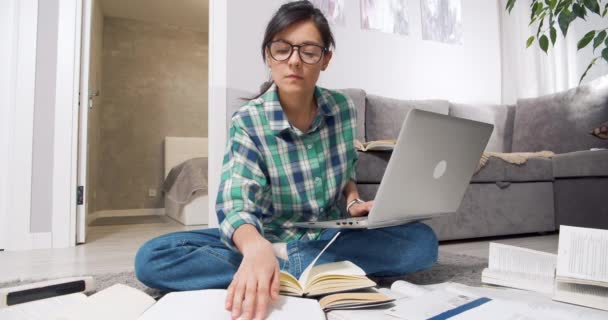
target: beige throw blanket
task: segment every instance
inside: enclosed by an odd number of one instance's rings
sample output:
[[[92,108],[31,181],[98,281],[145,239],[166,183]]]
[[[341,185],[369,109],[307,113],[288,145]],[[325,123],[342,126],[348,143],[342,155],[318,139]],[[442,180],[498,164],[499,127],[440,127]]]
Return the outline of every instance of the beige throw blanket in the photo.
[[[539,152],[522,152],[510,153],[488,152],[483,153],[476,171],[476,173],[484,167],[488,162],[490,157],[494,157],[499,158],[509,163],[519,165],[524,164],[528,159],[533,158],[544,158],[551,159],[555,154],[550,151],[541,151]]]

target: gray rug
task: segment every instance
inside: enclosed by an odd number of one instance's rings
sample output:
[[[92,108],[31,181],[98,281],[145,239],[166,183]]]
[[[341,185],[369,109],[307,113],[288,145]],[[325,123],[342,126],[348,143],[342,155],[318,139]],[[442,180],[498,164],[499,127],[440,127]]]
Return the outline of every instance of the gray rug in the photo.
[[[473,286],[480,286],[481,272],[487,265],[487,259],[483,259],[475,257],[441,252],[438,263],[431,268],[427,270],[400,277],[380,278],[374,278],[378,285],[384,287],[388,287],[392,282],[402,279],[419,285],[432,284],[446,282],[455,282]],[[149,288],[140,282],[135,277],[134,272],[130,272],[110,273],[94,275],[98,292],[114,284],[121,283],[141,290],[154,297],[158,297],[163,294],[157,290]],[[10,282],[0,283],[0,288],[16,286],[29,283],[33,281],[14,281]]]

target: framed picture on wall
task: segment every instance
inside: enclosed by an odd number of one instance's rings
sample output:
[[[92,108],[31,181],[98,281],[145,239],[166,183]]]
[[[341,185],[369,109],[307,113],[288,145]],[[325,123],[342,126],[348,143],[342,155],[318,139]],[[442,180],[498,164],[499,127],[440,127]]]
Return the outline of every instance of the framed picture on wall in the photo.
[[[407,0],[361,0],[361,25],[362,29],[372,30],[403,35],[409,35],[409,26]]]
[[[421,0],[422,40],[431,40],[445,43],[456,44],[463,44],[461,16],[462,8],[461,0]]]

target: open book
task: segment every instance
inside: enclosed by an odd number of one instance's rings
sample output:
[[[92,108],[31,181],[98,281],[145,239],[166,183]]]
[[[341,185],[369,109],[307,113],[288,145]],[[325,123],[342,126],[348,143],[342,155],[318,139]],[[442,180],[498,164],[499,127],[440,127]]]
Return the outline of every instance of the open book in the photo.
[[[297,279],[285,271],[281,271],[280,282],[281,293],[288,295],[313,297],[342,292],[368,288],[376,286],[376,283],[366,277],[364,271],[350,261],[342,261],[340,262],[329,263],[307,268],[302,274],[299,279]]]
[[[281,271],[280,280],[280,289],[281,293],[287,295],[313,297],[324,296],[320,301],[321,306],[325,311],[340,308],[358,308],[381,305],[389,303],[394,300],[376,290],[369,289],[377,285],[375,282],[366,277],[364,270],[349,261],[343,261],[316,265],[317,261],[326,250],[336,239],[340,233],[339,231],[328,243],[302,273],[298,280],[286,271]]]
[[[482,282],[486,283],[523,289],[549,294],[555,300],[608,311],[608,230],[586,228],[566,226],[560,226],[558,254],[554,255],[537,251],[492,243],[490,247],[489,267],[482,272]]]
[[[549,295],[553,293],[553,287],[555,276],[556,262],[557,256],[554,254],[518,247],[496,243],[490,243],[489,248],[489,262],[488,267],[482,271],[482,282],[488,284],[510,287],[544,293]]]
[[[561,226],[559,239],[554,300],[566,302],[604,310],[608,310],[608,230],[593,229],[568,226]]]
[[[356,150],[363,151],[389,151],[393,150],[396,144],[396,139],[387,139],[385,140],[380,140],[370,141],[362,143],[361,141],[355,140],[354,146]]]

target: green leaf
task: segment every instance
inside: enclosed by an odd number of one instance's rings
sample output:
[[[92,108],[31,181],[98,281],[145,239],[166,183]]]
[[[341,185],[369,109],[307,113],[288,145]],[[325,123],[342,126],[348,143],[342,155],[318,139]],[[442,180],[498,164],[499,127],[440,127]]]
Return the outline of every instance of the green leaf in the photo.
[[[604,31],[599,32],[595,38],[593,44],[593,49],[595,52],[595,49],[601,45],[604,41],[606,37],[607,33],[605,29]]]
[[[514,6],[515,2],[515,0],[508,0],[506,5],[505,9],[510,13]]]
[[[537,37],[539,36],[544,23],[544,19],[541,19],[538,27],[537,33]]]
[[[568,34],[567,33],[570,23],[575,19],[576,19],[576,15],[571,12],[566,8],[560,13],[560,14],[558,18],[558,23],[564,37]]]
[[[608,2],[605,6],[604,10],[602,14],[602,18],[603,17],[608,13]]]
[[[572,3],[572,0],[560,0],[556,8],[556,13],[558,13],[565,9],[569,8]]]
[[[583,3],[585,7],[586,7],[593,12],[599,15],[601,15],[600,11],[600,7],[598,1],[596,0],[583,0]]]
[[[529,48],[532,44],[535,38],[534,36],[530,36],[527,40],[526,44],[526,48]]]
[[[546,53],[547,53],[549,40],[548,39],[546,35],[542,35],[539,39],[539,43],[542,50]]]
[[[579,81],[579,85],[581,84],[583,79],[587,74],[588,72],[595,63],[597,61],[598,57],[597,57],[593,59],[588,66],[585,71],[582,75]],[[603,50],[606,51],[606,49]]]
[[[551,27],[550,30],[550,36],[551,42],[554,46],[555,45],[557,33],[555,28],[553,27]]]
[[[604,48],[602,51],[602,57],[607,63],[608,61],[608,48]]]
[[[585,8],[582,6],[576,3],[574,3],[572,8],[573,10],[572,12],[577,16],[584,20],[585,20],[586,12]]]
[[[595,35],[596,31],[594,30],[590,31],[584,36],[584,37],[580,39],[577,45],[577,49],[579,50],[587,46],[593,39]]]
[[[550,10],[554,10],[556,6],[558,1],[556,0],[550,0],[549,3]]]

